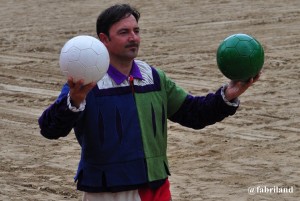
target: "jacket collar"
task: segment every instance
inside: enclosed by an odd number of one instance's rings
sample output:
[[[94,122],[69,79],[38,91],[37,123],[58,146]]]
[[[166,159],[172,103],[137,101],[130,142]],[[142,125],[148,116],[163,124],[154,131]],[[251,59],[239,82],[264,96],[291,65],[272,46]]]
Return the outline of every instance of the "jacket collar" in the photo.
[[[118,71],[113,65],[109,65],[108,71],[107,72],[110,77],[114,80],[117,85],[120,85],[123,81],[128,79],[128,76],[125,75]],[[143,79],[142,75],[138,66],[135,62],[136,61],[133,61],[132,66],[130,73],[131,76],[135,79]]]

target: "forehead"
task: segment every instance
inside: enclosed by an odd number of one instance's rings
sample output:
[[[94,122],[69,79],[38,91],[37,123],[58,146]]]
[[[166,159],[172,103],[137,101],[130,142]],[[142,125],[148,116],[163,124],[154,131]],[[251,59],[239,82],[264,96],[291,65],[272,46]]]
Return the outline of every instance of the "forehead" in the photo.
[[[128,29],[138,27],[138,23],[133,15],[129,15],[129,16],[122,19],[111,26],[110,30],[112,31],[116,31],[122,29]]]

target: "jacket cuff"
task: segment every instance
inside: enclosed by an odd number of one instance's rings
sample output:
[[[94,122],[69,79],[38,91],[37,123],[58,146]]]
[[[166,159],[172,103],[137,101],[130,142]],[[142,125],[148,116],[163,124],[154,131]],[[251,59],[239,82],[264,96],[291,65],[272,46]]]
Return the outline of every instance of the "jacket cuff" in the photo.
[[[70,93],[68,93],[67,102],[67,103],[69,110],[71,110],[73,112],[80,112],[84,110],[85,109],[86,101],[85,99],[80,105],[79,108],[76,107],[72,105],[70,97]]]
[[[228,86],[228,84],[226,84],[222,86],[221,89],[221,95],[223,99],[223,100],[226,104],[230,106],[237,107],[239,106],[240,102],[238,98],[236,98],[231,101],[227,100],[225,96],[225,91]]]

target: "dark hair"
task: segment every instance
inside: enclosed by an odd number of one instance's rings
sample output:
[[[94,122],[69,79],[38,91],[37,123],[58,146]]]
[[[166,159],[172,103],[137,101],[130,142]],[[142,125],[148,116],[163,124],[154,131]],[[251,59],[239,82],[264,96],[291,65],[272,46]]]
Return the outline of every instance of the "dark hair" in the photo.
[[[109,38],[109,29],[110,29],[112,25],[125,18],[130,16],[132,14],[135,18],[138,23],[140,17],[140,13],[134,8],[127,4],[117,4],[115,5],[110,7],[103,11],[98,17],[96,25],[96,29],[98,37],[99,37],[100,32],[106,34]]]

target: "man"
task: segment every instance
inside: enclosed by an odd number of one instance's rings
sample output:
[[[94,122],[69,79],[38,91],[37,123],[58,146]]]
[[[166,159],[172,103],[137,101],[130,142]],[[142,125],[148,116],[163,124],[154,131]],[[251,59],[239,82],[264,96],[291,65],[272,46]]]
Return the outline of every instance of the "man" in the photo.
[[[129,201],[138,200],[161,201],[170,201],[171,197],[168,176],[170,175],[166,153],[167,143],[167,118],[184,126],[197,129],[213,124],[235,113],[239,104],[238,98],[251,84],[257,80],[259,75],[245,83],[232,81],[227,85],[220,88],[216,93],[201,97],[189,95],[166,76],[163,71],[153,68],[143,61],[135,60],[138,54],[140,39],[138,22],[140,15],[138,11],[126,4],[112,6],[100,14],[97,21],[97,34],[109,51],[110,59],[110,64],[107,74],[98,82],[82,86],[82,80],[75,83],[69,78],[56,101],[50,107],[45,110],[39,120],[42,135],[50,139],[55,139],[66,136],[74,128],[75,134],[82,149],[80,161],[76,178],[78,190],[84,191],[83,200],[94,200]]]

